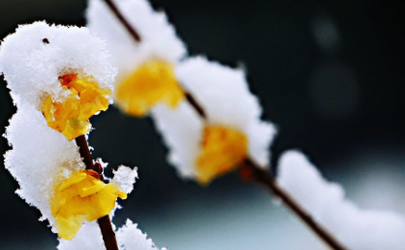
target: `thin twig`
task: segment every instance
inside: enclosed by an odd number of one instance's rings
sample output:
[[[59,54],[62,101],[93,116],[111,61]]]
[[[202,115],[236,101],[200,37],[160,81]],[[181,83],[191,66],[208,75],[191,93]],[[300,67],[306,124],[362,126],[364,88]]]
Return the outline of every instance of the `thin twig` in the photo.
[[[120,11],[116,5],[113,1],[114,0],[104,0],[105,2],[112,12],[122,24],[129,33],[134,40],[138,43],[141,42],[141,37],[137,30],[133,27],[123,15]]]
[[[204,110],[200,104],[197,101],[191,93],[184,91],[185,96],[187,101],[193,108],[202,119],[205,120],[207,119],[207,116]]]
[[[115,234],[112,228],[111,221],[108,215],[100,218],[97,221],[99,225],[102,235],[106,249],[107,250],[119,250],[115,235]],[[103,179],[102,169],[98,163],[94,164],[85,136],[81,135],[75,139],[76,143],[79,148],[79,152],[86,166],[86,169],[90,169],[98,173],[101,180]]]
[[[104,0],[107,5],[111,11],[125,28],[131,36],[136,43],[141,43],[142,39],[139,33],[129,22],[120,11],[118,7],[113,1],[114,0]],[[186,101],[193,107],[201,118],[205,119],[207,118],[206,114],[203,109],[189,92],[185,91],[184,92],[186,99]]]
[[[298,217],[317,235],[332,249],[337,250],[348,250],[339,242],[326,230],[316,222],[314,220],[301,206],[282,189],[278,185],[275,179],[269,172],[262,169],[258,166],[251,160],[247,159],[244,164],[241,170],[241,174],[245,178],[254,180],[264,186],[278,198]]]
[[[292,199],[289,195],[279,188],[273,176],[256,166],[249,158],[245,163],[245,167],[241,171],[249,170],[252,175],[253,179],[267,187],[274,195],[282,200],[284,204],[288,207],[307,225],[311,228],[313,232],[319,236],[328,246],[335,250],[348,250],[340,244],[336,239],[313,220],[311,216]],[[141,42],[141,38],[138,32],[129,23],[119,10],[112,0],[104,0],[110,9],[137,43]],[[196,112],[202,120],[207,121],[207,115],[203,108],[191,93],[184,91],[185,96],[187,101]]]
[[[329,233],[325,229],[315,222],[313,218],[293,199],[283,190],[278,186],[273,176],[269,172],[265,171],[259,167],[251,160],[247,159],[244,163],[245,163],[241,170],[245,175],[247,170],[253,180],[265,186],[272,192],[274,196],[278,198],[298,217],[321,239],[332,249],[337,250],[348,250],[339,242]],[[201,106],[197,101],[191,94],[187,92],[188,98],[190,104],[200,116],[204,120],[208,119],[207,118],[204,111]]]
[[[88,146],[87,141],[84,135],[81,135],[75,139],[76,143],[79,148],[79,152],[86,166],[86,169],[93,169],[94,163],[93,165],[93,160]]]

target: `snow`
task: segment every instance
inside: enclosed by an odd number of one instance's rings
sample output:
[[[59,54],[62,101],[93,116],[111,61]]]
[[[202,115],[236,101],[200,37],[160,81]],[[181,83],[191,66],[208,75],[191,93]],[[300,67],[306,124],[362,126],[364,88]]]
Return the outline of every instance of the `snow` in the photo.
[[[203,57],[194,57],[182,61],[176,69],[177,77],[187,91],[189,91],[203,108],[208,117],[207,124],[224,126],[236,129],[244,133],[248,139],[248,154],[250,158],[263,168],[267,168],[270,156],[269,147],[276,133],[274,125],[261,119],[262,111],[257,98],[249,90],[245,74],[242,70],[224,66],[216,62],[212,62]],[[203,129],[206,124],[191,107],[188,103],[183,103],[175,111],[161,106],[156,107],[152,112],[156,125],[169,149],[168,161],[176,167],[182,177],[192,179],[196,178],[196,160],[200,152]]]
[[[86,223],[83,225],[78,234],[75,238],[69,241],[61,239],[58,247],[59,250],[105,250],[104,241],[103,243],[101,232],[98,225],[96,221],[88,223]],[[146,234],[143,233],[132,221],[128,219],[125,225],[116,231],[116,235],[118,244],[120,250],[159,250],[154,244],[152,240],[147,238]],[[163,248],[160,250],[168,250]]]
[[[195,166],[196,160],[200,150],[200,142],[202,138],[203,122],[200,118],[190,106],[187,102],[182,102],[177,109],[172,109],[162,105],[157,107],[152,110],[152,115],[155,125],[162,135],[162,138],[169,149],[167,160],[177,169],[180,176],[184,178],[191,179],[196,178],[197,174]]]
[[[43,219],[48,219],[52,225],[54,220],[51,214],[50,207],[50,202],[56,181],[62,178],[67,178],[72,171],[84,169],[85,167],[79,155],[78,148],[74,142],[68,142],[62,134],[50,128],[47,124],[41,113],[32,106],[28,104],[23,104],[18,108],[18,112],[13,116],[7,129],[5,135],[12,149],[6,152],[5,157],[5,166],[17,181],[19,185],[17,192],[27,203],[39,209],[42,214]]]
[[[12,118],[6,130],[5,136],[12,149],[5,153],[5,166],[17,181],[19,185],[17,192],[27,203],[39,209],[42,215],[41,220],[48,220],[52,227],[55,221],[51,214],[50,203],[54,193],[56,185],[62,180],[69,177],[72,171],[79,171],[86,168],[80,156],[78,148],[74,141],[70,142],[60,133],[49,127],[44,116],[40,111],[44,97],[51,95],[54,102],[62,102],[69,94],[69,90],[60,84],[59,76],[69,73],[73,73],[94,78],[98,82],[99,87],[112,90],[112,84],[117,70],[108,61],[109,56],[106,51],[104,42],[91,34],[87,28],[69,27],[50,25],[44,22],[36,22],[29,25],[20,25],[14,33],[6,37],[0,47],[0,71],[4,76],[11,93],[14,103],[17,107],[17,112]],[[51,229],[56,232],[55,228]]]
[[[78,73],[84,76],[92,76],[99,84],[101,88],[108,88],[112,90],[112,85],[117,70],[108,62],[109,55],[106,51],[105,43],[98,38],[90,34],[87,28],[70,27],[50,25],[44,22],[36,22],[29,25],[21,25],[17,28],[16,32],[6,37],[3,42],[0,49],[0,71],[4,75],[8,87],[11,91],[14,103],[18,106],[21,102],[27,102],[34,106],[39,110],[43,98],[46,92],[52,96],[54,101],[63,101],[69,91],[63,88],[59,82],[58,77],[67,73]]]
[[[113,170],[113,172],[114,176],[112,181],[118,185],[122,191],[128,194],[133,191],[133,185],[138,177],[138,175],[137,168],[132,169],[128,167],[122,165],[120,166],[119,166],[117,170]]]
[[[279,175],[277,178],[279,185],[285,190],[320,224],[343,244],[352,250],[379,250],[384,249],[397,250],[404,249],[405,243],[405,239],[402,232],[405,230],[405,218],[397,213],[390,211],[364,210],[345,198],[345,193],[342,187],[338,184],[330,182],[324,179],[319,172],[308,160],[305,155],[297,151],[286,151],[280,159],[279,168]]]
[[[175,63],[186,55],[186,49],[184,44],[177,36],[174,27],[168,22],[167,17],[164,13],[153,10],[149,2],[145,0],[114,0],[121,12],[129,22],[140,34],[142,40],[139,44],[131,37],[127,31],[113,14],[102,0],[90,0],[87,12],[87,27],[98,36],[106,41],[108,50],[112,53],[111,62],[120,69],[117,78],[117,83],[119,83],[133,73],[138,66],[148,60],[155,59],[162,60],[171,63]]]
[[[154,244],[152,240],[147,238],[147,235],[142,233],[142,232],[139,228],[138,230],[137,224],[133,224],[133,222],[132,221],[128,219],[125,225],[120,228],[117,232],[117,239],[121,250],[132,250],[136,249],[143,250],[159,250]],[[165,250],[165,248],[161,249]]]

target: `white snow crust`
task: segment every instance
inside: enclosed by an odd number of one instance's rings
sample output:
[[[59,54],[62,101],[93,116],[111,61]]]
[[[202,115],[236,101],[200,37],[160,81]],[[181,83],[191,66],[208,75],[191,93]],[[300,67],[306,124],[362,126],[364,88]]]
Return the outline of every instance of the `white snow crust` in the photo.
[[[27,102],[39,109],[45,93],[50,94],[54,101],[63,101],[69,91],[63,88],[60,83],[58,77],[67,73],[78,73],[84,76],[92,76],[99,84],[101,88],[112,88],[116,70],[109,62],[104,42],[91,34],[87,28],[70,27],[50,25],[44,22],[36,22],[29,25],[21,25],[17,28],[16,32],[6,37],[1,45],[0,52],[0,71],[4,75],[8,87],[11,91],[14,103],[18,106],[19,102]]]
[[[32,106],[28,104],[23,104],[19,106],[18,111],[11,119],[5,135],[12,149],[6,152],[5,157],[5,166],[17,181],[19,185],[17,192],[27,203],[39,209],[42,214],[42,219],[48,219],[52,226],[54,221],[50,209],[50,201],[56,180],[69,177],[73,170],[81,170],[85,168],[78,151],[78,148],[74,142],[70,142],[60,133],[49,127],[46,122],[41,113]]]
[[[184,178],[193,179],[197,177],[197,173],[195,163],[200,151],[200,143],[202,139],[202,133],[204,126],[203,121],[196,115],[194,110],[186,102],[182,102],[176,109],[169,108],[164,105],[159,105],[152,110],[152,115],[155,125],[160,132],[165,143],[169,150],[167,160],[176,168],[179,175]]]
[[[405,217],[395,212],[389,211],[365,210],[360,208],[352,202],[345,198],[345,193],[342,187],[338,184],[330,182],[324,179],[319,172],[308,160],[305,155],[297,151],[288,151],[280,158],[279,169],[279,175],[277,178],[279,185],[285,190],[319,223],[349,249],[354,250],[379,250],[383,249],[398,250],[403,250],[405,247],[405,237],[402,235],[405,230]]]
[[[186,55],[186,49],[184,44],[177,36],[174,27],[169,23],[166,15],[162,12],[158,12],[153,9],[148,1],[144,0],[113,0],[121,12],[129,22],[139,33],[142,39],[140,43],[136,42],[113,14],[102,0],[90,0],[87,12],[87,27],[98,36],[106,41],[108,49],[112,54],[111,58],[114,65],[118,67],[119,71],[116,82],[119,83],[135,70],[138,66],[148,60],[157,59],[175,64],[179,60]]]
[[[104,241],[103,243],[101,232],[97,223],[98,222],[86,222],[82,227],[75,238],[69,241],[63,239],[59,239],[60,242],[58,246],[58,250],[105,250]],[[154,244],[152,240],[147,238],[147,235],[143,233],[139,228],[138,230],[137,224],[133,224],[131,220],[128,219],[125,225],[116,231],[116,235],[118,244],[120,250],[159,250]],[[168,250],[163,248],[160,250]]]
[[[135,183],[138,176],[137,168],[132,169],[126,166],[120,165],[117,170],[113,170],[114,177],[113,178],[112,182],[117,183],[121,190],[122,191],[128,194],[132,192],[134,183]]]
[[[269,160],[269,147],[276,133],[276,129],[273,124],[261,120],[262,111],[257,98],[249,90],[245,74],[242,70],[228,67],[215,62],[211,62],[202,57],[194,57],[183,61],[176,67],[176,76],[186,90],[190,92],[197,101],[203,108],[208,117],[207,124],[214,125],[220,125],[236,129],[244,133],[248,139],[248,151],[250,158],[263,168],[267,168]],[[182,103],[176,110],[160,106],[153,109],[152,115],[169,149],[168,161],[177,168],[181,176],[193,179],[197,176],[195,163],[200,151],[203,130],[205,123],[190,106],[188,103]]]

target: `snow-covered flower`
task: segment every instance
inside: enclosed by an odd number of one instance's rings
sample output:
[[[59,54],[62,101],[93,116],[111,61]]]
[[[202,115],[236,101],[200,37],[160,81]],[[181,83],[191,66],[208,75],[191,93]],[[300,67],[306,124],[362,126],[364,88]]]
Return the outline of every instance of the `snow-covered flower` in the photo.
[[[67,239],[73,238],[85,220],[92,221],[109,214],[115,207],[117,197],[125,198],[137,175],[121,166],[117,171],[118,175],[110,184],[104,184],[95,171],[86,170],[76,144],[70,140],[79,135],[88,132],[88,118],[108,106],[108,94],[111,90],[111,83],[114,78],[115,70],[108,62],[104,44],[85,28],[49,26],[44,22],[37,22],[30,25],[20,26],[15,33],[7,37],[1,45],[0,56],[0,69],[7,81],[14,102],[17,106],[17,112],[11,119],[5,135],[12,149],[5,154],[5,166],[18,182],[20,187],[17,193],[29,204],[38,208],[42,214],[42,219],[50,222],[54,232]],[[125,172],[132,178],[120,178]]]
[[[169,109],[163,106],[157,107],[153,110],[153,117],[170,151],[168,159],[179,171],[180,175],[186,178],[196,179],[200,183],[205,184],[217,177],[235,169],[246,159],[250,159],[263,168],[267,167],[269,159],[269,146],[275,134],[275,129],[273,125],[260,119],[262,111],[257,98],[250,93],[243,70],[230,68],[208,60],[202,57],[194,57],[186,60],[179,64],[176,70],[177,77],[203,108],[207,116],[207,120],[202,119],[188,103],[184,102],[175,110]]]
[[[1,46],[0,61],[0,71],[4,74],[14,102],[17,106],[21,103],[29,103],[42,112],[49,126],[54,129],[64,134],[67,139],[71,140],[90,131],[91,126],[88,120],[91,116],[108,107],[110,95],[112,91],[112,84],[116,71],[107,60],[108,56],[103,42],[98,38],[91,35],[87,28],[68,27],[49,25],[44,22],[36,22],[30,25],[21,25],[15,33],[5,38]]]
[[[88,28],[106,41],[108,49],[112,54],[112,63],[118,67],[119,71],[116,79],[114,97],[115,104],[125,113],[136,116],[143,116],[148,114],[151,108],[162,103],[174,108],[178,106],[184,98],[184,92],[175,76],[174,71],[178,62],[186,53],[185,47],[181,40],[177,37],[174,28],[169,23],[164,13],[154,11],[147,0],[114,0],[121,13],[136,30],[142,39],[137,43],[102,0],[90,0],[87,14]]]
[[[278,184],[294,198],[312,217],[338,240],[349,249],[354,250],[378,250],[382,249],[399,250],[404,249],[405,243],[405,239],[402,232],[405,232],[405,218],[397,213],[388,211],[364,210],[345,198],[345,193],[342,187],[338,184],[330,182],[324,179],[319,172],[308,160],[302,153],[295,151],[287,151],[281,156],[279,164],[279,173],[277,180]]]
[[[59,250],[105,250],[104,241],[103,243],[101,232],[98,226],[95,222],[90,222],[83,225],[78,234],[73,240],[68,241],[61,238],[58,247]],[[124,225],[116,231],[117,240],[118,244],[120,250],[159,250],[154,244],[152,240],[147,237],[132,221],[128,219]],[[168,250],[163,248],[161,250]]]

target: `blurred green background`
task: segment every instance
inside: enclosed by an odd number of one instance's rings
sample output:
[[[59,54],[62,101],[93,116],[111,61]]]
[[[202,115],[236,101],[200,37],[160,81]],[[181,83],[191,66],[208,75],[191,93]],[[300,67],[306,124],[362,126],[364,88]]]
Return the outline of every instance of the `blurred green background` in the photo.
[[[348,192],[348,196],[363,208],[387,209],[405,213],[405,170],[405,121],[404,117],[405,70],[405,2],[398,0],[387,1],[365,0],[304,0],[256,0],[192,0],[151,0],[154,7],[165,10],[192,55],[201,54],[229,65],[246,67],[252,91],[260,98],[264,111],[264,117],[278,125],[279,134],[273,145],[273,166],[284,149],[298,148],[304,151],[329,179],[343,184]],[[140,177],[132,194],[123,204],[124,209],[118,211],[114,220],[119,227],[127,217],[138,223],[141,229],[149,234],[160,248],[165,246],[172,250],[211,250],[326,249],[301,223],[273,201],[266,191],[250,183],[242,183],[235,174],[219,179],[207,188],[202,188],[194,183],[181,181],[165,161],[166,148],[162,145],[160,136],[155,132],[151,119],[137,119],[124,116],[112,106],[108,111],[92,118],[92,122],[96,130],[91,133],[90,144],[95,148],[94,155],[102,158],[113,167],[123,164],[138,166]],[[13,193],[19,187],[2,165],[0,172],[0,249],[56,249],[57,240],[43,222],[38,222],[39,212],[29,206]],[[0,0],[0,39],[14,31],[17,25],[45,19],[50,23],[85,26],[84,12],[87,1],[49,0]],[[1,134],[15,110],[4,82],[0,83],[0,124]],[[6,139],[0,138],[1,155],[8,149]]]

